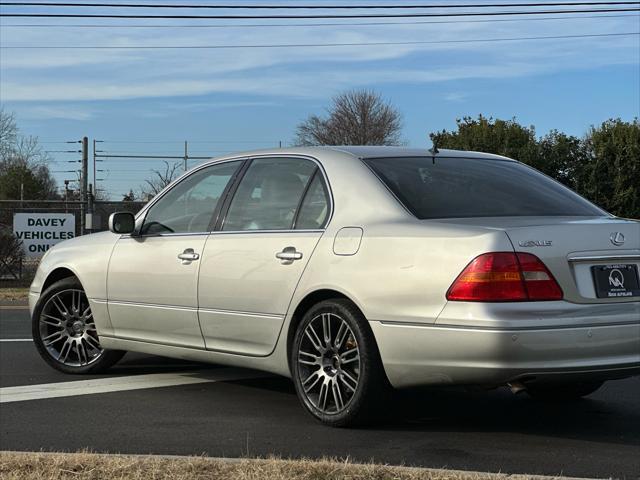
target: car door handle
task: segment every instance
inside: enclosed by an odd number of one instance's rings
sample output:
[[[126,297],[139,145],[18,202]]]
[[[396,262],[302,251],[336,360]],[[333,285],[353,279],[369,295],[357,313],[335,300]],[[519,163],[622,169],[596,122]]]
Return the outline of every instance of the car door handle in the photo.
[[[187,264],[191,262],[199,259],[199,254],[194,252],[194,250],[190,248],[186,248],[181,254],[178,254],[178,259],[182,260],[182,264]]]
[[[298,260],[302,259],[303,255],[301,252],[296,251],[296,248],[292,246],[284,248],[281,252],[276,253],[275,257],[281,260],[283,264],[291,264],[294,260]]]

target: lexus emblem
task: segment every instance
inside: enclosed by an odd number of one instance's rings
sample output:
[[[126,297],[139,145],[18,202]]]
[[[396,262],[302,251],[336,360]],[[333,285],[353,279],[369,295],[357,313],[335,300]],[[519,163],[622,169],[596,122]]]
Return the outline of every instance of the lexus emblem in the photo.
[[[612,232],[610,236],[610,240],[612,244],[616,246],[620,246],[624,244],[625,240],[625,239],[624,235],[620,232]]]

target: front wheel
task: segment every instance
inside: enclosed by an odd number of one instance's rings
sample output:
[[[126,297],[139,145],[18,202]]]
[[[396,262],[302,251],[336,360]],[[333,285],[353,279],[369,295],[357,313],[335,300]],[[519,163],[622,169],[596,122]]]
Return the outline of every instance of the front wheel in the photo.
[[[290,361],[296,392],[307,412],[325,424],[336,427],[342,427],[365,423],[373,418],[388,391],[388,385],[374,338],[366,319],[350,301],[340,299],[319,302],[307,312],[298,326],[293,341]]]
[[[535,399],[550,401],[566,401],[575,400],[589,395],[595,392],[605,383],[601,381],[586,381],[584,382],[576,382],[560,384],[548,384],[532,385],[527,388],[527,393]]]
[[[78,374],[97,373],[105,370],[121,359],[125,352],[105,350],[100,343],[90,305],[80,282],[75,278],[65,278],[55,283],[44,292],[35,307],[32,319],[32,333],[35,345],[42,358],[52,367],[65,373]]]

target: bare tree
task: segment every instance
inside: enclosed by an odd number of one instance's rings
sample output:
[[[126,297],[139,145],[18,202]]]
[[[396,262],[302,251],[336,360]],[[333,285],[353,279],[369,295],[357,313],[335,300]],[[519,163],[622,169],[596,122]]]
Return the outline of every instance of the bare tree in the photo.
[[[18,130],[13,113],[7,113],[2,109],[0,109],[0,160],[4,160],[9,157],[9,155],[13,153],[18,139]]]
[[[21,193],[28,199],[48,199],[57,198],[56,184],[47,166],[51,159],[49,155],[40,145],[36,136],[22,136],[16,123],[14,114],[0,110],[0,198],[13,199],[20,198]]]
[[[327,109],[328,117],[313,115],[297,126],[296,143],[303,146],[322,145],[399,145],[401,141],[402,118],[400,112],[396,108],[389,104],[378,94],[369,90],[354,90],[337,95],[332,100],[332,105]]]
[[[178,175],[181,164],[178,162],[170,164],[164,160],[165,167],[164,171],[158,170],[153,170],[152,178],[145,181],[146,184],[141,187],[142,197],[152,197],[156,195],[174,180]]]

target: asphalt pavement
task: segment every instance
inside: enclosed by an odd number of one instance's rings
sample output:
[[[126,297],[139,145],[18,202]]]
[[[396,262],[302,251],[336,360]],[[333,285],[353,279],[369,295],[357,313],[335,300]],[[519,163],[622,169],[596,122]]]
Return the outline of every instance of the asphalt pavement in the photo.
[[[357,461],[496,472],[640,479],[640,377],[608,383],[589,398],[566,404],[542,403],[504,389],[471,392],[458,388],[410,390],[398,393],[387,409],[389,415],[374,426],[357,429],[332,429],[318,424],[301,409],[290,381],[279,377],[243,374],[220,367],[129,353],[108,375],[68,376],[51,369],[39,357],[30,338],[28,310],[0,308],[0,450],[71,451],[82,449],[111,453],[198,455],[229,457],[278,455],[287,458],[347,457]],[[54,397],[7,402],[12,387],[30,387]]]

